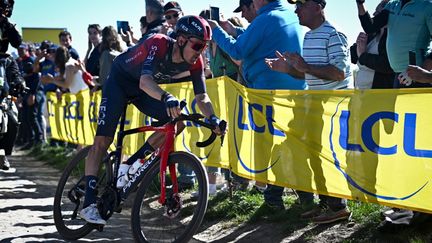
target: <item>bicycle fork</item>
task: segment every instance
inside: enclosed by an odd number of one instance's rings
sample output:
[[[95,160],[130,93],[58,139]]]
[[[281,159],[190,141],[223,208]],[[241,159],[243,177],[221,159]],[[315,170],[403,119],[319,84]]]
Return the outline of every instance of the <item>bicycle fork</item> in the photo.
[[[161,192],[159,202],[162,206],[166,204],[166,176],[167,166],[169,168],[173,189],[173,195],[178,195],[178,186],[176,173],[175,164],[171,164],[168,166],[168,160],[169,154],[173,151],[175,134],[176,133],[175,129],[175,125],[168,125],[166,128],[166,134],[165,139],[166,139],[161,157],[160,170]]]

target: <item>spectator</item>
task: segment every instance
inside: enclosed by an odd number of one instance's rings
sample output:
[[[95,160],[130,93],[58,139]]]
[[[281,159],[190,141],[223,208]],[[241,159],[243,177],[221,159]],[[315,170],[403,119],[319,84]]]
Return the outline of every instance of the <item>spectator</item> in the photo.
[[[145,39],[150,35],[154,34],[159,33],[162,31],[163,25],[165,21],[163,15],[164,12],[162,3],[158,0],[146,0],[146,12],[147,28],[146,32],[143,35],[142,39]]]
[[[33,144],[33,135],[30,123],[28,121],[26,118],[29,112],[29,108],[24,100],[20,99],[18,103],[19,117],[19,127],[17,141],[17,145],[25,145],[21,148],[26,150],[31,148]],[[28,43],[22,43],[18,48],[18,53],[19,57],[17,60],[18,67],[22,77],[26,77],[25,67],[32,66],[35,60],[30,56],[29,47]]]
[[[22,38],[17,29],[16,29],[14,24],[10,23],[8,18],[11,17],[13,10],[14,5],[14,1],[3,1],[3,4],[7,6],[3,9],[3,11],[0,15],[0,31],[1,35],[0,46],[0,52],[2,53],[6,53],[8,49],[10,43],[13,47],[18,49],[22,42]]]
[[[408,67],[409,63],[409,51],[415,51],[417,59],[417,63],[423,63],[424,54],[431,42],[432,24],[432,2],[428,1],[400,0],[390,1],[381,12],[372,18],[366,10],[364,4],[365,0],[356,0],[359,17],[363,28],[367,34],[376,32],[386,25],[388,29],[387,43],[386,41],[388,57],[390,65],[395,73],[395,79],[393,85],[394,88],[408,88],[431,87],[431,83],[412,82],[404,71],[412,68]],[[385,231],[393,231],[403,227],[420,223],[431,215],[400,209],[395,209],[384,212],[385,218],[378,230]]]
[[[133,37],[133,33],[131,30],[126,33],[119,33],[121,37],[126,43],[128,47],[131,46],[139,41],[147,39],[150,36],[157,33],[161,33],[164,27],[163,27],[165,20],[163,14],[164,13],[163,8],[162,2],[159,0],[146,0],[146,17],[145,15],[146,25],[145,32],[142,32],[142,36],[140,40],[137,41],[137,39]],[[143,27],[142,22],[141,23],[142,17],[140,20],[142,27]],[[143,30],[144,28],[140,28]]]
[[[72,38],[71,33],[65,30],[59,33],[59,41],[61,45],[67,48],[69,52],[71,57],[76,60],[80,60],[78,52],[71,46],[72,40]]]
[[[254,2],[258,15],[246,30],[237,28],[237,40],[230,36],[221,28],[216,21],[208,20],[214,32],[213,39],[223,51],[236,60],[242,60],[243,77],[248,87],[260,89],[305,89],[306,87],[304,80],[296,79],[289,75],[270,70],[263,61],[265,57],[275,57],[274,50],[279,49],[285,51],[296,52],[301,52],[301,45],[300,36],[301,30],[297,19],[285,1],[281,0],[265,0]],[[220,24],[226,25],[226,20]],[[290,42],[290,46],[285,44]]]
[[[134,33],[132,29],[130,29],[125,33],[122,32],[122,29],[120,29],[121,33],[118,33],[123,41],[125,42],[128,47],[133,45],[134,44],[138,43],[140,39],[137,39],[134,35]],[[147,25],[148,25],[146,16],[142,16],[140,19],[140,25],[141,39],[147,31]]]
[[[57,48],[55,55],[55,62],[56,66],[59,70],[59,76],[54,77],[50,75],[43,76],[42,79],[43,83],[53,83],[60,87],[65,89],[69,89],[70,93],[75,94],[80,91],[88,88],[87,83],[84,77],[89,74],[85,71],[83,64],[72,58],[67,48],[63,46]]]
[[[26,132],[28,137],[27,142],[28,142],[22,149],[24,150],[32,148],[35,145],[42,145],[43,139],[42,125],[39,123],[37,118],[38,108],[36,97],[40,84],[40,77],[38,73],[33,72],[33,62],[26,62],[23,68],[25,84],[29,89],[26,94],[22,98],[22,107],[21,111],[23,112],[22,117],[22,124],[20,124],[20,129],[22,129]]]
[[[102,39],[101,34],[102,30],[99,24],[90,24],[87,29],[88,33],[88,48],[84,61],[86,70],[92,75],[94,76],[98,76],[99,74],[99,66],[100,50],[99,46],[101,43]]]
[[[232,59],[224,52],[218,46],[214,41],[211,41],[209,48],[210,54],[210,69],[214,77],[227,76],[234,80],[237,80],[238,70],[238,64]],[[234,18],[227,19],[232,24],[237,27],[244,27],[239,20]]]
[[[247,87],[258,89],[285,89],[302,90],[307,88],[306,84],[303,79],[299,79],[295,78],[290,75],[271,70],[265,63],[263,59],[275,57],[275,49],[292,52],[301,52],[301,30],[298,20],[285,0],[260,0],[254,2],[254,6],[257,11],[258,16],[253,20],[246,30],[239,28],[235,28],[237,40],[230,36],[221,28],[217,22],[210,20],[209,21],[214,33],[213,39],[223,51],[233,58],[242,61],[242,75]],[[282,198],[283,188],[276,186],[268,186],[266,190],[265,197],[266,205],[277,210],[284,209]],[[221,25],[226,26],[230,26],[225,21],[221,21]]]
[[[162,30],[162,34],[165,34],[169,36],[174,39],[176,38],[175,33],[175,27],[179,18],[183,17],[183,12],[178,2],[174,1],[171,1],[164,5],[164,16],[166,20],[166,24],[165,22],[164,27]]]
[[[387,28],[383,27],[376,33],[369,35],[365,33],[360,33],[355,44],[350,48],[351,58],[351,62],[358,65],[359,70],[358,71],[355,78],[355,87],[360,89],[381,88],[393,88],[394,73],[390,66],[387,55],[386,43],[387,35]],[[382,11],[389,0],[382,0],[377,6],[373,15],[375,16]]]
[[[325,18],[324,11],[326,4],[326,0],[301,0],[297,1],[291,0],[288,2],[296,4],[296,11],[301,25],[311,28],[305,35],[303,46],[303,57],[296,53],[284,53],[284,56],[278,52],[279,59],[267,59],[266,61],[271,69],[283,72],[288,73],[299,78],[305,78],[310,89],[315,90],[342,89],[352,88],[352,76],[350,70],[348,45],[345,35],[336,30]],[[343,199],[320,195],[320,205],[302,214],[302,218],[312,218],[312,221],[318,224],[329,223],[349,218],[351,214],[346,205],[346,199]],[[313,197],[312,193],[298,192],[302,205],[313,205]]]
[[[239,7],[234,10],[235,13],[237,13],[241,12],[241,16],[247,20],[250,24],[257,16],[257,12],[253,3],[253,0],[240,0]]]
[[[0,54],[0,69],[5,70],[0,74],[3,75],[2,79],[6,81],[2,87],[1,93],[5,98],[8,94],[15,95],[19,95],[16,93],[12,93],[13,90],[18,91],[18,93],[22,91],[24,86],[24,81],[20,74],[18,66],[15,60],[8,54]],[[0,149],[4,150],[4,154],[0,155],[0,168],[3,170],[7,170],[10,168],[10,164],[7,158],[7,156],[11,155],[16,137],[18,128],[17,110],[13,101],[6,112],[7,114],[7,121],[8,125],[6,134],[5,132],[0,139]],[[0,49],[4,50],[4,41],[1,45]]]
[[[176,25],[178,21],[183,15],[182,9],[181,8],[178,2],[172,1],[171,1],[164,5],[164,16],[166,20],[160,33],[167,35],[172,38],[176,40]],[[173,82],[182,82],[191,80],[189,71],[186,71],[173,76]],[[207,72],[205,77],[209,77]],[[207,66],[206,67],[206,71],[208,71]]]
[[[100,69],[98,82],[98,86],[103,86],[106,80],[111,69],[112,64],[115,57],[119,55],[122,51],[120,44],[118,35],[116,30],[111,26],[106,26],[102,31],[102,42],[99,48],[100,56],[99,63],[100,61]]]
[[[57,47],[53,45],[50,41],[45,40],[41,43],[38,54],[36,57],[35,62],[33,66],[33,72],[36,73],[40,76],[45,76],[49,74],[55,77],[55,65],[54,61],[55,55],[55,51]],[[42,82],[39,87],[40,87],[36,94],[37,112],[37,119],[42,129],[42,139],[43,143],[47,142],[47,123],[44,115],[46,108],[46,92],[56,92],[58,89],[55,84],[50,84],[42,85]],[[51,143],[54,144],[54,142]]]
[[[366,10],[364,6],[364,0],[357,0],[357,6],[360,20],[363,28],[367,34],[372,34],[378,32],[383,26],[388,26],[388,35],[386,44],[389,62],[396,75],[398,75],[405,70],[409,63],[408,52],[412,50],[416,52],[419,63],[421,63],[421,60],[431,41],[432,19],[432,2],[428,1],[398,0],[388,2],[382,11],[372,18]],[[394,88],[406,87],[406,85],[400,83],[396,77],[394,84]],[[409,87],[429,87],[430,84],[414,83]]]

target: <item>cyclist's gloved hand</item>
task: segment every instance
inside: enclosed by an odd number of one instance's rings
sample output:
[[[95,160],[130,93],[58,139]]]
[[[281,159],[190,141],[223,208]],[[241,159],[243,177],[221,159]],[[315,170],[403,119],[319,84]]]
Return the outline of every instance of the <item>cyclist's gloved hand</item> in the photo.
[[[215,126],[214,132],[219,135],[225,135],[227,130],[226,123],[224,120],[220,120],[215,114],[211,115],[209,119],[209,123],[214,126]],[[222,126],[219,126],[223,124],[224,124],[222,128]]]
[[[180,103],[178,99],[171,94],[167,92],[165,92],[161,97],[161,99],[165,104],[167,111],[168,116],[172,118],[176,118],[181,114]]]

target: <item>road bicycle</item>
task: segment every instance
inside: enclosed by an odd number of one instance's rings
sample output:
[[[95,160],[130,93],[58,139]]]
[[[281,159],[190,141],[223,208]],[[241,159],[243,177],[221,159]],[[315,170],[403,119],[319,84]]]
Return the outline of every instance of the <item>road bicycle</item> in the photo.
[[[121,117],[115,150],[106,156],[98,173],[99,181],[96,188],[98,199],[97,203],[101,216],[106,220],[110,218],[114,212],[121,212],[124,201],[136,190],[131,213],[131,226],[134,239],[138,242],[186,242],[191,239],[201,224],[207,208],[208,192],[208,180],[206,171],[200,160],[193,153],[174,151],[175,129],[175,124],[180,121],[190,121],[199,126],[212,130],[210,137],[205,141],[196,143],[198,147],[208,146],[215,140],[216,134],[212,131],[215,127],[207,122],[201,114],[182,115],[165,124],[153,123],[149,126],[145,126],[128,130],[124,130],[126,118],[126,106]],[[69,163],[65,169],[59,181],[55,196],[53,209],[55,226],[62,237],[69,240],[75,240],[83,237],[95,229],[100,231],[104,230],[102,225],[89,224],[79,217],[85,194],[85,178],[84,171],[85,161],[91,146],[82,149]],[[165,139],[165,143],[144,160],[142,165],[123,188],[117,189],[116,185],[119,166],[121,162],[123,142],[124,136],[153,131],[163,132]],[[196,201],[191,199],[191,192],[180,190],[177,179],[178,173],[176,168],[179,164],[193,171],[194,179],[194,190],[198,191],[198,197]],[[225,130],[226,122],[222,121],[219,126],[221,130]],[[220,142],[223,143],[223,135]]]

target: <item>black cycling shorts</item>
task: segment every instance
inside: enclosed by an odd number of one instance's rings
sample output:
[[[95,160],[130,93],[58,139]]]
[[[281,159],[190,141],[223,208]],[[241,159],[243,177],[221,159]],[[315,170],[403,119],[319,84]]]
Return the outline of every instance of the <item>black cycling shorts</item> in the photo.
[[[144,114],[160,121],[168,122],[169,120],[164,102],[151,97],[139,88],[139,84],[126,80],[119,69],[113,65],[110,74],[103,87],[101,103],[100,104],[98,120],[98,124],[96,132],[96,136],[101,136],[114,137],[116,129],[123,111],[129,100]]]

